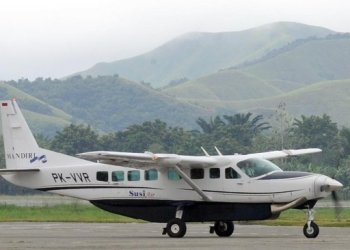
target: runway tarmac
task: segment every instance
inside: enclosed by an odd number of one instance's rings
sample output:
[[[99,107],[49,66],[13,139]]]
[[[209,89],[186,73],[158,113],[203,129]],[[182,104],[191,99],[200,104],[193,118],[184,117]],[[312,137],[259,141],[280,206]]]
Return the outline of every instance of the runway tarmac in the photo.
[[[0,223],[0,249],[100,249],[218,249],[267,249],[271,250],[278,249],[310,249],[325,250],[349,249],[350,243],[350,228],[332,228],[322,227],[318,238],[314,239],[308,239],[304,237],[301,227],[264,226],[250,225],[235,225],[235,232],[230,238],[220,238],[215,235],[209,234],[209,224],[188,224],[186,237],[180,239],[176,239],[161,235],[163,224],[147,223],[134,223],[124,224],[102,223],[37,223],[19,222],[17,223]]]

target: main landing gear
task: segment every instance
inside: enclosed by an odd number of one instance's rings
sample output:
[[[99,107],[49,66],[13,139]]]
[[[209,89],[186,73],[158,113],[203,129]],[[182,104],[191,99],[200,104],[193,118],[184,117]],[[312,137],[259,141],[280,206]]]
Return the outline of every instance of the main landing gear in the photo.
[[[176,213],[176,218],[170,220],[167,224],[166,228],[163,229],[163,235],[168,234],[169,237],[177,238],[181,238],[182,237],[186,234],[186,230],[187,230],[185,222],[182,220],[183,210],[183,206],[182,208],[181,206],[177,208]]]
[[[185,222],[178,218],[177,218],[170,220],[167,224],[166,228],[164,228],[163,233],[163,235],[167,233],[169,237],[177,238],[180,238],[184,236],[186,232],[186,226]]]
[[[318,225],[314,222],[314,210],[309,208],[307,214],[308,212],[308,218],[307,222],[304,226],[303,228],[303,232],[305,236],[305,237],[310,238],[315,238],[317,237],[319,233],[319,229]]]
[[[184,221],[182,219],[178,218],[174,218],[168,222],[166,228],[163,229],[163,235],[168,234],[169,237],[178,238],[179,238],[183,237],[186,233],[186,225]],[[227,237],[231,236],[234,230],[234,225],[232,221],[218,221],[213,224],[215,225],[210,227],[210,233],[213,234],[214,232],[220,237]]]
[[[187,227],[186,229],[186,224],[182,219],[183,212],[183,208],[182,207],[178,207],[176,211],[176,215],[175,218],[170,220],[165,228],[163,228],[163,235],[168,234],[169,237],[178,238],[179,238],[183,237],[186,233]],[[216,221],[214,225],[210,227],[210,233],[213,234],[214,232],[220,237],[227,237],[231,236],[234,230],[234,225],[232,221]]]
[[[234,225],[232,221],[216,221],[213,227],[212,225],[210,228],[210,233],[213,234],[214,232],[220,237],[227,237],[231,236],[234,230]]]

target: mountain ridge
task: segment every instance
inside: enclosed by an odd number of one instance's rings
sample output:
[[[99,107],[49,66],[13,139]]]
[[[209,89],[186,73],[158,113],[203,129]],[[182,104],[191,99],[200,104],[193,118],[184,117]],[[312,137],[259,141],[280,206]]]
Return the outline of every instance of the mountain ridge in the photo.
[[[259,58],[271,50],[284,45],[295,40],[312,36],[322,37],[335,32],[325,28],[296,23],[282,22],[278,22],[257,27],[241,31],[209,33],[208,32],[200,33],[189,33],[174,39],[150,51],[135,57],[119,60],[108,63],[99,63],[87,70],[77,73],[83,76],[88,76],[109,75],[118,74],[134,81],[142,82],[148,82],[154,87],[163,87],[173,80],[184,78],[194,79],[217,71],[221,69],[230,67],[250,60]]]

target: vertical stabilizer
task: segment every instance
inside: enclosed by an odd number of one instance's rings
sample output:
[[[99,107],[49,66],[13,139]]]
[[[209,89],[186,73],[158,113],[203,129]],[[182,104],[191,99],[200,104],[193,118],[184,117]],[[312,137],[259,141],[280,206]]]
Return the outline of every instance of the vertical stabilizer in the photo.
[[[1,113],[2,125],[4,144],[6,163],[7,168],[22,168],[24,163],[29,161],[35,157],[35,153],[39,149],[38,145],[23,116],[15,100],[9,100],[5,101],[1,101]]]
[[[76,165],[84,165],[91,164],[91,162],[70,156],[44,149],[39,147],[24,117],[15,100],[8,100],[0,102],[3,135],[6,163],[6,169],[16,169],[35,168],[55,166],[60,167]]]

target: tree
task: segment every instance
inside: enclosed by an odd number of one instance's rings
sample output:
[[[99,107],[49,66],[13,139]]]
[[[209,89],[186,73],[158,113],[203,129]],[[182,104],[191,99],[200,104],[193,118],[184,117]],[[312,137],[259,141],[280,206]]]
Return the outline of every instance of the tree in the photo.
[[[100,144],[103,150],[128,151],[133,152],[138,152],[151,151],[155,153],[162,153],[193,154],[198,154],[200,149],[198,145],[198,149],[194,149],[195,141],[197,137],[197,133],[190,131],[186,131],[182,128],[176,127],[170,127],[164,122],[160,120],[156,120],[152,122],[145,122],[139,125],[135,125],[129,126],[126,130],[110,134],[105,135],[100,138]]]
[[[338,131],[337,124],[332,121],[329,115],[324,114],[322,117],[313,115],[308,117],[303,115],[302,114],[301,119],[294,119],[293,127],[291,128],[291,132],[300,139],[300,145],[298,146],[305,147],[310,147],[329,148],[337,144],[337,137]]]
[[[343,156],[347,157],[348,156],[350,155],[350,128],[345,128],[345,127],[340,130],[339,134],[342,146],[342,150]]]
[[[322,158],[320,163],[334,167],[338,167],[340,163],[341,151],[341,142],[338,135],[338,128],[336,123],[332,122],[331,117],[325,114],[322,117],[313,115],[308,117],[303,115],[302,114],[301,119],[295,119],[292,127],[290,131],[293,134],[294,140],[299,148],[314,147],[320,148],[324,151],[322,154]]]
[[[223,153],[227,154],[240,153],[248,153],[252,143],[253,139],[263,131],[269,129],[270,127],[268,123],[262,121],[264,116],[258,115],[253,117],[253,113],[240,113],[232,116],[224,115],[222,119],[219,115],[207,121],[202,118],[197,118],[197,124],[201,127],[202,133],[199,141],[201,145],[209,148],[209,151],[214,152],[210,149],[214,146],[219,146]]]
[[[51,148],[52,150],[61,152],[65,154],[74,155],[78,153],[89,151],[93,151],[98,149],[99,136],[96,132],[92,130],[90,126],[86,126],[81,124],[77,125],[71,124],[63,129],[61,132],[57,132],[51,143]]]
[[[196,122],[200,127],[203,133],[208,134],[214,133],[217,130],[221,127],[225,125],[225,124],[219,116],[216,116],[214,119],[211,117],[209,122],[208,122],[202,118],[198,118],[196,121]]]

